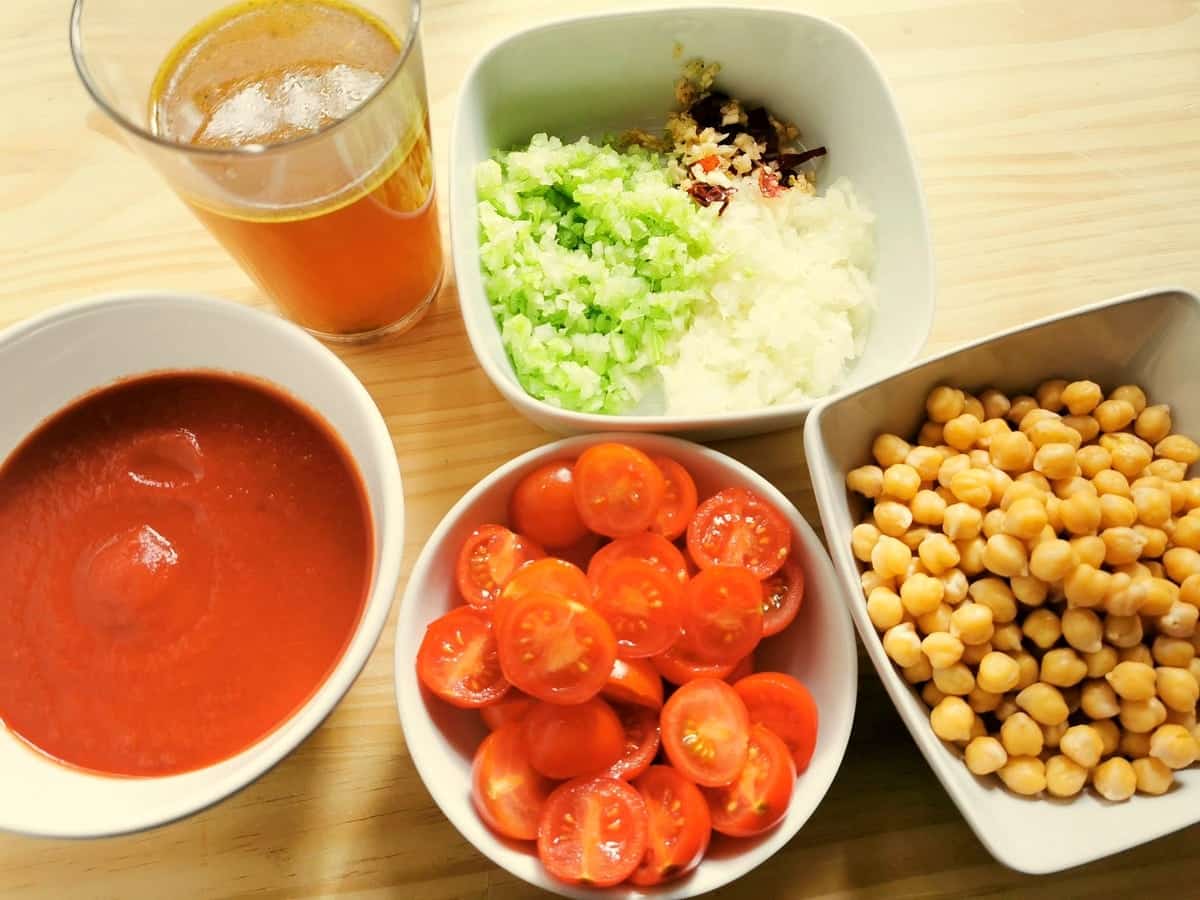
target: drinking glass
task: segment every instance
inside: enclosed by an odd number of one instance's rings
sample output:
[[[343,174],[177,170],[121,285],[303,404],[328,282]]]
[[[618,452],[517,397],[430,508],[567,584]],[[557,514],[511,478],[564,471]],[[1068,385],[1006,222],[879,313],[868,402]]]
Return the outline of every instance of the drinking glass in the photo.
[[[98,104],[286,316],[324,340],[357,340],[410,328],[425,314],[440,285],[444,266],[435,199],[427,97],[419,35],[420,1],[412,0],[246,0],[233,6],[222,0],[74,0],[70,31],[73,59],[83,83]],[[363,97],[347,94],[340,114],[307,131],[228,145],[176,140],[164,131],[162,107],[154,108],[182,48],[228,20],[229,10],[283,12],[299,22],[314,6],[358,14],[390,35],[395,46],[394,63]],[[340,67],[340,55],[354,53],[353,41],[327,40],[321,52]],[[228,62],[231,80],[268,64],[249,56]],[[272,43],[289,32],[282,28],[264,32]],[[322,33],[315,29],[308,39],[320,43]],[[203,128],[213,127],[214,113]]]

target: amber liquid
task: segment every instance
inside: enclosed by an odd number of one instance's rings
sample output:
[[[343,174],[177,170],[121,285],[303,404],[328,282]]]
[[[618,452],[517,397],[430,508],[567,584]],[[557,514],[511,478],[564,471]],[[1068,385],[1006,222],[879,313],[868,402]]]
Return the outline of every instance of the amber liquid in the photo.
[[[437,290],[443,265],[434,192],[428,124],[423,94],[403,108],[421,115],[371,171],[360,172],[332,149],[319,175],[323,183],[344,173],[345,190],[314,190],[304,171],[280,167],[278,177],[293,179],[281,189],[288,202],[267,205],[207,202],[184,196],[196,215],[290,317],[308,329],[327,336],[364,335],[409,325],[419,318]],[[350,115],[374,90],[404,90],[404,85],[385,83],[400,55],[400,43],[381,21],[339,0],[250,0],[225,9],[191,31],[163,62],[151,96],[151,121],[156,132],[178,142],[224,150],[258,144],[274,155],[294,152],[282,144],[310,136]],[[337,127],[351,130],[359,124],[351,120]],[[385,102],[383,93],[370,102]]]

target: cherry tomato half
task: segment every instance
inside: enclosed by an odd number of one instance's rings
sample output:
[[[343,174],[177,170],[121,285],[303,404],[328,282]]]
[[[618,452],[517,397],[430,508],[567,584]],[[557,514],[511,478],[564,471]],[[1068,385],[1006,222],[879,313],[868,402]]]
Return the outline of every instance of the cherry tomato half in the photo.
[[[652,886],[678,878],[688,873],[698,865],[707,849],[711,836],[711,824],[708,803],[698,787],[670,766],[656,765],[649,768],[633,782],[646,804],[648,823],[647,853],[630,879],[637,886]]]
[[[506,611],[499,625],[497,640],[500,665],[508,681],[529,695],[548,702],[563,704],[580,703],[596,695],[606,683],[616,657],[616,641],[611,628],[596,611],[572,599],[555,594],[536,592],[517,599]]]
[[[631,875],[644,857],[647,835],[647,813],[641,795],[626,782],[606,777],[583,777],[564,783],[554,790],[546,801],[539,824],[537,845],[539,858],[551,876],[567,883],[603,887],[619,884]]]
[[[604,700],[594,698],[583,703],[567,706],[542,702],[534,706],[524,718],[523,725],[530,764],[539,772],[554,780],[564,780],[582,775],[602,773],[619,760],[625,751],[625,730],[616,713]]]
[[[524,716],[538,701],[515,689],[509,691],[500,699],[481,708],[480,713],[486,726],[492,731],[498,730],[505,725],[511,722],[519,722]]]
[[[583,571],[569,562],[552,557],[544,557],[527,563],[515,572],[494,604],[493,616],[497,629],[516,601],[528,594],[536,592],[558,594],[587,605],[591,602],[592,586]]]
[[[691,579],[684,590],[682,609],[683,636],[680,640],[681,647],[691,657],[702,662],[734,665],[756,648],[763,635],[762,585],[747,569],[731,566],[717,566],[704,569]]]
[[[812,696],[804,684],[788,674],[774,672],[762,672],[744,678],[734,683],[734,688],[748,708],[751,722],[765,726],[784,741],[792,755],[797,773],[802,773],[807,769],[815,749],[819,722],[818,709]]]
[[[688,527],[687,544],[691,556],[702,570],[718,565],[740,566],[748,570],[758,579],[765,579],[779,570],[787,556],[791,541],[790,528],[781,514],[751,491],[741,488],[727,488],[701,503]]]
[[[601,578],[606,570],[618,561],[631,558],[644,560],[653,564],[676,579],[680,584],[686,583],[689,577],[687,561],[682,552],[674,545],[660,535],[645,532],[615,540],[597,550],[587,565],[587,576],[594,582]]]
[[[730,685],[725,682],[710,678],[700,678],[689,682],[678,689],[664,705],[661,718],[663,748],[672,764],[686,777],[703,786],[722,786],[734,781],[747,761],[750,724],[745,704]]]
[[[593,532],[612,537],[621,537],[647,530],[654,522],[665,493],[665,481],[659,468],[641,451],[623,444],[607,443],[593,446],[582,452],[573,470],[575,498],[581,519]]]
[[[715,664],[702,662],[693,658],[678,642],[663,653],[651,658],[650,662],[665,680],[676,685],[682,685],[699,678],[714,678],[723,679],[728,678],[735,669],[737,664]]]
[[[509,684],[502,672],[497,645],[490,618],[486,612],[470,607],[459,607],[428,625],[417,655],[417,669],[420,680],[430,691],[450,704],[463,708],[478,708],[497,701],[509,690]]]
[[[472,801],[479,815],[488,826],[501,835],[520,840],[533,840],[537,838],[540,819],[546,801],[554,787],[553,782],[536,772],[528,762],[521,725],[517,723],[510,723],[488,735],[476,750],[472,768]]]
[[[609,678],[602,691],[603,695],[609,700],[620,703],[643,706],[656,710],[661,708],[663,701],[663,690],[662,679],[655,667],[647,660],[639,659],[626,660],[619,658],[614,662]]]
[[[674,460],[663,456],[651,457],[664,476],[665,488],[663,500],[653,524],[650,530],[672,541],[686,532],[689,523],[697,508],[698,494],[694,480],[683,466]]]
[[[543,465],[527,475],[519,482],[510,499],[510,516],[515,529],[547,548],[566,548],[583,539],[588,532],[575,503],[571,462],[561,460]]]
[[[457,587],[466,601],[473,606],[484,607],[491,605],[514,574],[525,563],[545,555],[541,548],[528,539],[500,525],[483,525],[473,531],[464,544],[460,552],[456,572]]]
[[[595,583],[596,590],[592,605],[610,625],[617,640],[617,654],[624,658],[644,658],[660,653],[675,643],[679,635],[683,591],[678,581],[651,563],[640,559],[622,559],[605,568]]]
[[[779,571],[762,582],[763,596],[763,636],[770,636],[780,633],[791,624],[796,617],[802,605],[805,588],[805,579],[803,569],[791,553],[788,557]]]
[[[776,825],[787,813],[796,777],[794,763],[784,742],[762,724],[751,727],[748,749],[747,762],[735,780],[727,786],[705,789],[713,830],[734,837],[745,837],[758,834]]]
[[[660,728],[658,712],[642,706],[627,706],[614,708],[621,723],[624,734],[622,755],[610,768],[606,774],[619,779],[630,781],[639,776],[649,767],[660,747]]]

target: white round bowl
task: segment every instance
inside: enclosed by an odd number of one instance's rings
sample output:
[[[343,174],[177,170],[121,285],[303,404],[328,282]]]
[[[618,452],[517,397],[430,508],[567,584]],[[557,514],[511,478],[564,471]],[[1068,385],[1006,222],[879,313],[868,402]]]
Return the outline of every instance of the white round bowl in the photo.
[[[842,590],[826,552],[814,532],[785,496],[758,474],[722,453],[696,444],[665,436],[609,433],[564,439],[527,452],[484,478],[447,513],[428,540],[410,576],[398,618],[395,655],[396,698],[409,752],[428,790],[445,815],[478,850],[509,872],[543,889],[578,898],[692,897],[718,888],[756,868],[796,834],[820,803],[840,766],[850,734],[856,700],[857,660],[855,641]],[[781,635],[765,640],[756,653],[757,669],[789,672],[809,686],[818,707],[820,724],[816,750],[808,770],[798,779],[788,814],[778,827],[756,838],[737,840],[716,837],[700,868],[681,880],[653,889],[641,889],[624,885],[604,890],[570,887],[546,874],[531,846],[503,839],[488,829],[475,813],[470,797],[472,756],[486,732],[478,712],[455,709],[424,690],[415,673],[415,658],[427,625],[460,603],[452,574],[460,546],[472,529],[482,523],[507,521],[508,498],[521,477],[547,460],[576,458],[586,447],[606,441],[618,441],[678,460],[694,476],[702,498],[730,485],[752,489],[787,516],[806,578],[805,602],[795,623]]]
[[[353,638],[334,670],[300,709],[260,742],[222,763],[184,774],[146,778],[105,777],[60,765],[36,752],[0,726],[0,829],[54,837],[98,837],[148,828],[191,814],[239,790],[279,762],[319,725],[350,687],[377,642],[389,612],[400,571],[404,516],[400,471],[386,424],[365,388],[331,351],[300,329],[275,316],[222,300],[150,292],[113,295],[63,306],[0,332],[0,384],[8,386],[0,428],[0,460],[6,457],[40,422],[83,394],[121,377],[162,370],[206,369],[251,375],[271,382],[325,418],[349,448],[365,484],[374,525],[375,557],[368,599]]]

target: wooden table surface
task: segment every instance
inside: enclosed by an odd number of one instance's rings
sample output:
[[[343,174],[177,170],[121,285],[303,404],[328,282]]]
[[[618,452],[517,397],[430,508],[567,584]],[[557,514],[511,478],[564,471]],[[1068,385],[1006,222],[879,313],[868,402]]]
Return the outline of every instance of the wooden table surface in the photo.
[[[803,9],[833,17],[857,33],[876,55],[896,94],[924,177],[938,269],[938,311],[927,353],[1046,314],[1152,285],[1200,286],[1200,5],[1176,0],[810,0]],[[0,893],[49,898],[277,897],[522,898],[539,894],[475,853],[434,807],[408,757],[393,702],[391,625],[363,674],[331,718],[287,760],[244,791],[200,815],[150,833],[87,843],[0,837]],[[68,0],[0,3],[0,105],[5,111],[0,153],[0,326],[93,292],[149,287],[209,293],[261,305],[260,293],[91,105],[71,67],[66,38]],[[827,896],[1126,896],[1163,888],[1194,897],[1200,879],[1199,827],[1080,869],[1044,878],[1021,877],[994,862],[960,817],[916,750],[864,657],[856,726],[844,764],[825,801],[802,832],[774,859],[721,896],[759,899]],[[387,415],[404,475],[409,511],[405,557],[410,564],[439,518],[466,489],[498,464],[551,438],[510,409],[476,365],[463,330],[453,285],[448,283],[429,318],[402,339],[341,352]],[[637,0],[428,0],[423,29],[440,184],[444,186],[450,122],[458,84],[473,57],[502,34],[545,18],[595,9],[640,6]],[[719,445],[771,478],[816,523],[799,430]]]

